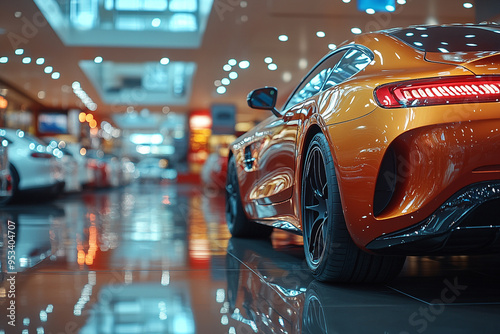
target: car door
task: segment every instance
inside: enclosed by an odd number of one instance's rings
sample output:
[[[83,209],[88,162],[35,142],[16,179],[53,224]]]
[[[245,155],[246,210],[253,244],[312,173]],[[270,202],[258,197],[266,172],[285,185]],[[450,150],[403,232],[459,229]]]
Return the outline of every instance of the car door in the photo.
[[[257,200],[258,204],[274,204],[287,200],[292,196],[295,177],[295,165],[297,154],[297,149],[296,145],[298,132],[305,119],[316,111],[317,107],[311,98],[319,92],[335,66],[340,60],[346,51],[341,51],[331,54],[322,59],[303,80],[292,94],[283,108],[280,117],[275,117],[262,128],[262,136],[256,161],[258,165],[258,181],[252,197]]]

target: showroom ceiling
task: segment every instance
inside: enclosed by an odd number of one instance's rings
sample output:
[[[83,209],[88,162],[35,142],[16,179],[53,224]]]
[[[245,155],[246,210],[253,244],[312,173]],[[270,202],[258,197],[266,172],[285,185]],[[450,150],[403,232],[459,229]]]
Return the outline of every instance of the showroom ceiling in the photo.
[[[246,108],[245,97],[251,89],[267,85],[277,86],[282,100],[292,88],[315,62],[338,44],[353,37],[353,28],[359,28],[362,32],[415,24],[434,24],[475,22],[475,8],[465,8],[462,0],[399,0],[394,12],[369,14],[358,10],[355,0],[316,0],[310,1],[288,0],[125,0],[18,0],[3,1],[0,7],[0,79],[8,83],[49,108],[59,109],[88,107],[103,118],[132,109],[139,110],[146,108],[151,112],[184,111],[209,108],[213,103],[231,103],[237,106],[239,121],[262,119],[267,113],[256,113]]]

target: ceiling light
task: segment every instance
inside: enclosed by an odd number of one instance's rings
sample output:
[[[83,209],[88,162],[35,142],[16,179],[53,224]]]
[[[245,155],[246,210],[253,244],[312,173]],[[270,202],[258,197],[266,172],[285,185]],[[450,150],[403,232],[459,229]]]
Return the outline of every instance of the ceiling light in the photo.
[[[22,63],[27,64],[31,63],[31,58],[29,57],[25,57],[22,59]]]
[[[245,60],[239,62],[239,67],[243,69],[245,69],[249,67],[250,65],[249,61]]]
[[[231,71],[232,67],[231,65],[227,64],[226,63],[223,67],[223,70],[227,72]]]
[[[216,91],[217,91],[218,94],[224,94],[226,92],[226,88],[223,86],[219,86]]]
[[[24,49],[16,49],[15,52],[16,55],[22,55],[24,53]]]
[[[406,4],[406,0],[397,0],[397,3],[401,5],[402,5]]]
[[[230,84],[230,80],[227,78],[223,78],[221,81],[222,85],[228,85]]]
[[[469,9],[473,7],[473,4],[468,2],[464,2],[466,3],[463,3],[463,7]]]
[[[36,60],[36,64],[39,65],[40,65],[44,64],[45,60],[44,58],[39,58]]]
[[[292,76],[291,72],[287,71],[282,74],[282,78],[284,82],[290,82],[292,78]]]
[[[345,3],[350,3],[351,0],[341,0]]]
[[[170,59],[166,57],[164,57],[160,59],[160,64],[165,65],[167,65],[170,61]]]
[[[422,34],[421,37],[426,38],[430,35],[427,34]]]
[[[477,36],[474,35],[465,35],[465,38],[473,38]]]
[[[222,82],[221,84],[221,80],[215,80],[214,83],[215,86],[217,87],[221,86]]]
[[[53,72],[51,76],[52,78],[52,79],[56,80],[60,78],[60,73],[58,72]]]
[[[288,36],[286,35],[280,35],[278,38],[279,40],[283,42],[288,41]]]
[[[405,34],[407,35],[406,36],[410,37],[415,35],[413,34],[415,33],[409,32]]]
[[[14,15],[16,18],[20,18],[22,16],[22,12],[18,11],[17,10],[14,14]]]
[[[375,14],[375,10],[371,8],[367,8],[365,12],[368,14],[373,15],[371,14]]]
[[[245,1],[241,1],[240,4],[241,9],[242,8],[246,8],[247,6],[247,2]]]
[[[7,57],[3,56],[5,57],[0,57],[0,63],[4,63],[4,64],[8,62],[8,57]]]
[[[45,66],[44,72],[48,74],[51,73],[52,73],[53,69],[53,67],[51,66],[47,66],[46,68]]]
[[[77,81],[76,81],[72,83],[72,87],[74,90],[82,88],[81,87],[81,86],[79,82]]]
[[[351,29],[351,32],[354,34],[361,34],[362,32],[363,31],[359,28],[355,27]]]
[[[94,62],[97,64],[102,63],[103,59],[101,56],[98,56],[94,58]]]
[[[385,8],[388,12],[392,12],[395,11],[395,7],[391,5],[387,5]]]
[[[336,44],[332,44],[334,43],[330,44],[329,43],[328,48],[331,50],[335,50],[337,48]]]
[[[234,72],[230,72],[229,75],[228,75],[231,80],[236,80],[234,79],[238,78],[238,73],[233,71]]]
[[[325,37],[326,33],[325,35],[325,32],[321,31],[317,31],[316,34],[317,37],[321,38]]]
[[[278,68],[276,64],[272,63],[268,65],[268,69],[272,71],[278,70],[276,69]]]
[[[468,43],[465,45],[473,47],[477,47],[479,45],[472,43]]]
[[[159,18],[154,18],[151,23],[152,26],[155,27],[159,27],[161,23],[161,19]]]
[[[306,58],[301,58],[298,63],[298,67],[301,69],[306,69],[308,65],[308,62]]]
[[[46,93],[43,91],[39,91],[37,95],[39,99],[44,99],[46,97]]]
[[[264,62],[268,64],[272,63],[273,59],[270,57],[266,57],[264,60]]]
[[[235,66],[237,63],[238,62],[234,59],[230,59],[229,61],[228,59],[228,64],[231,66]]]

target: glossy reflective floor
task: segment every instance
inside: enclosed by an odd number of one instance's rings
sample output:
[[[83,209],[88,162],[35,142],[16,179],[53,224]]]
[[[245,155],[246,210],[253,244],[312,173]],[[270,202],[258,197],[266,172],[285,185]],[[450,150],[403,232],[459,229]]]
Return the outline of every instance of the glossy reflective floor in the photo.
[[[500,333],[499,317],[500,313],[500,256],[409,258],[400,277],[388,285],[327,285],[314,281],[305,266],[300,237],[276,231],[271,241],[231,239],[224,222],[224,198],[211,194],[202,194],[198,186],[167,184],[134,184],[121,189],[88,191],[46,204],[21,204],[1,210],[2,270],[0,292],[0,333],[311,333]],[[7,274],[8,256],[8,219],[15,224],[16,275]],[[8,324],[11,302],[15,302],[15,327]]]

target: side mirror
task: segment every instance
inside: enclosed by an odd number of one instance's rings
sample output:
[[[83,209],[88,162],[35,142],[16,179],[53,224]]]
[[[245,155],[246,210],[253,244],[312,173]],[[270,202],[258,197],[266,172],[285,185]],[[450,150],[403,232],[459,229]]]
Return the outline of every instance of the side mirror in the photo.
[[[272,87],[265,87],[261,88],[251,91],[248,96],[247,99],[248,106],[254,109],[258,109],[271,110],[275,116],[281,117],[281,115],[275,107],[276,106],[277,96],[278,92],[276,88]]]

